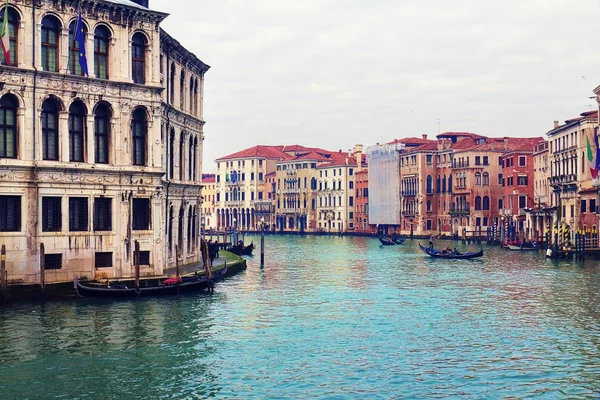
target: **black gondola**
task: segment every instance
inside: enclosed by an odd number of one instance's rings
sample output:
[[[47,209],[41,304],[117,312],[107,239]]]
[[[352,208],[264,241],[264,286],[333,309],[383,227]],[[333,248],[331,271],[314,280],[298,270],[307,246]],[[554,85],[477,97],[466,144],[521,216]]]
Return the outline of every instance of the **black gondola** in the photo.
[[[389,236],[383,235],[379,235],[378,238],[381,244],[382,245],[387,246],[403,244],[406,239],[406,236],[401,236],[395,235]]]
[[[252,255],[252,254],[254,247],[254,245],[252,241],[251,244],[247,246],[244,246],[242,242],[236,245],[231,246],[226,250],[228,251],[235,254],[239,256],[246,255]]]
[[[468,259],[475,258],[483,256],[483,249],[478,250],[480,251],[475,252],[455,253],[451,251],[449,252],[444,252],[426,247],[422,246],[419,242],[419,248],[425,253],[432,257],[436,258],[459,259]]]
[[[134,298],[140,296],[146,297],[151,296],[159,296],[174,295],[180,293],[189,293],[200,292],[209,289],[211,285],[224,279],[227,273],[227,266],[212,275],[212,279],[202,276],[183,277],[180,284],[161,284],[156,286],[142,287],[138,290],[135,288],[130,288],[123,284],[116,283],[111,286],[107,286],[98,284],[83,284],[75,275],[74,285],[78,295],[82,297],[109,298]]]

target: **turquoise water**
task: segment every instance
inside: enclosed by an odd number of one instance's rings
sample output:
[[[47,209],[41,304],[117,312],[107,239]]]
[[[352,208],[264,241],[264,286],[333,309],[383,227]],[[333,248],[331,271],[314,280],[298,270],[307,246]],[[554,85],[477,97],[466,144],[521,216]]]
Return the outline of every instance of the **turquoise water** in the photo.
[[[358,238],[268,236],[265,267],[262,271],[255,256],[247,271],[218,285],[215,294],[120,302],[76,301],[13,305],[0,309],[0,398],[126,399],[173,398],[405,398],[494,398],[509,397],[572,398],[597,397],[600,393],[600,272],[592,260],[585,263],[548,261],[538,254],[514,253],[491,247],[481,260],[437,262],[418,252],[416,241],[393,247],[380,247],[376,239]]]

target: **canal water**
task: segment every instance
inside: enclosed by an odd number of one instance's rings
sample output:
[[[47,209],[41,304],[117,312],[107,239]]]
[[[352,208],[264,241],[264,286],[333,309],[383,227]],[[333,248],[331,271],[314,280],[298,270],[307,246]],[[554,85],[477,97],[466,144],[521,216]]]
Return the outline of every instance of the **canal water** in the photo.
[[[260,269],[258,257],[250,258],[247,271],[218,285],[215,294],[134,301],[110,302],[82,300],[41,304],[13,304],[0,310],[0,399],[45,398],[76,399],[225,398],[447,398],[461,396],[472,398],[524,397],[557,398],[596,397],[600,392],[600,270],[595,261],[578,262],[546,260],[542,255],[484,247],[484,258],[468,261],[436,261],[419,252],[416,241],[393,247],[380,247],[376,238],[267,236],[266,268]]]

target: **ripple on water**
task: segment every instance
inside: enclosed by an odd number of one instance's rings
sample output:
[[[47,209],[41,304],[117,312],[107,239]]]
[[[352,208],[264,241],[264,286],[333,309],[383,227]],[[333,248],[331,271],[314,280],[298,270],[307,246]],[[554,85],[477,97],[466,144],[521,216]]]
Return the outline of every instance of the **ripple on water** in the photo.
[[[249,259],[249,270],[220,284],[215,295],[119,302],[82,301],[41,305],[18,304],[0,309],[0,392],[3,398],[332,398],[377,398],[526,397],[594,397],[600,390],[600,331],[600,277],[593,261],[583,264],[547,261],[539,255],[488,249],[482,260],[440,262],[420,254],[414,241],[389,248],[379,246],[375,239],[360,238],[268,236],[265,269],[260,269],[256,259]]]

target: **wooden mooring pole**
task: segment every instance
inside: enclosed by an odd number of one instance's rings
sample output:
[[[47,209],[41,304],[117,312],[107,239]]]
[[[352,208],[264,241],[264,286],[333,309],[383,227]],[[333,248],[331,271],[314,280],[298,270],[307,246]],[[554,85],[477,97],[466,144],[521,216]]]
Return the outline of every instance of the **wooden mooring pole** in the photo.
[[[4,244],[3,244],[0,251],[0,301],[4,301],[6,298],[6,264],[5,266],[6,258],[6,248]]]
[[[134,258],[135,280],[135,287],[138,292],[138,296],[139,295],[140,283],[140,247],[139,243],[136,239],[134,242]]]
[[[46,301],[46,296],[45,275],[45,248],[43,243],[41,243],[40,246],[40,283],[41,288],[42,300]]]
[[[179,283],[180,272],[178,256],[178,245],[175,245],[175,251],[176,255],[175,260],[176,274],[176,278],[177,294],[180,294],[180,290]]]

